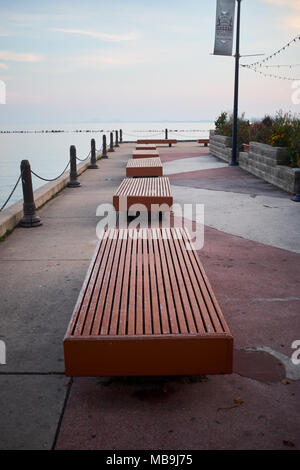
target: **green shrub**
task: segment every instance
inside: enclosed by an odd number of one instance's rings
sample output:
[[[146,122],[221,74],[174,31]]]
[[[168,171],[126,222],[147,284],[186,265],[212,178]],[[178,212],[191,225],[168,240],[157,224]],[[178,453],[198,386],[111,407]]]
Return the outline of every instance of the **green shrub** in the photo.
[[[292,168],[293,167],[300,167],[300,120],[298,119],[294,119],[290,136],[289,153]]]
[[[232,137],[233,125],[233,115],[228,116],[228,113],[222,112],[215,122],[216,128],[218,129],[219,133],[225,136]],[[238,149],[242,149],[243,142],[244,143],[248,144],[250,136],[249,129],[250,131],[250,125],[249,121],[245,119],[244,114],[238,118]]]
[[[221,134],[223,134],[224,129],[224,125],[226,124],[228,116],[226,112],[222,112],[218,118],[216,119],[215,124],[215,129]]]
[[[287,147],[290,158],[290,165],[293,167],[299,167],[300,155],[300,121],[299,117],[292,116],[291,113],[285,113],[281,110],[276,113],[275,117],[266,116],[260,121],[256,121],[250,124],[243,114],[238,120],[238,148],[241,149],[243,142],[247,144],[251,141],[263,143],[277,147]],[[233,117],[226,113],[222,112],[215,122],[216,127],[219,133],[225,136],[232,137]]]
[[[270,144],[273,133],[271,125],[267,124],[267,126],[263,121],[261,122],[254,122],[250,127],[250,141],[253,141],[263,143]]]

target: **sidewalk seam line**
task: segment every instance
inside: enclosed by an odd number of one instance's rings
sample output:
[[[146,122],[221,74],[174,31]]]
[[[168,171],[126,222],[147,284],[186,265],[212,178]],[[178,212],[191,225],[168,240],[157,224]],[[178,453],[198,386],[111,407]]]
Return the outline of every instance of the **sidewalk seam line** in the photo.
[[[52,446],[51,445],[51,450],[55,450],[56,445],[60,431],[63,418],[67,404],[73,382],[73,377],[71,377],[68,386],[65,397],[61,412],[59,418],[55,434]]]

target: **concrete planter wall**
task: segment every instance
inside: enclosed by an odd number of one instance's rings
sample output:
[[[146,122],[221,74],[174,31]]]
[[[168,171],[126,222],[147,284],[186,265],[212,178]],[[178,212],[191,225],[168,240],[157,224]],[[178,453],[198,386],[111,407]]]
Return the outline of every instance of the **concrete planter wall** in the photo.
[[[240,167],[252,174],[292,194],[296,194],[300,180],[300,169],[296,168],[292,168],[288,166],[289,162],[288,150],[285,148],[273,147],[269,145],[256,142],[250,142],[249,147],[249,152],[240,152],[238,158]],[[212,133],[210,136],[210,150],[211,154],[228,162],[231,160],[231,138]]]
[[[240,153],[239,161],[240,167],[274,185],[290,193],[295,194],[297,191],[300,178],[300,169],[288,167],[289,161],[289,157],[287,148],[273,147],[272,146],[256,142],[250,142],[250,149],[248,153],[244,152]]]
[[[215,156],[227,162],[231,162],[231,155],[232,149],[231,151],[232,139],[228,137],[216,134],[212,131],[210,133],[210,153]]]

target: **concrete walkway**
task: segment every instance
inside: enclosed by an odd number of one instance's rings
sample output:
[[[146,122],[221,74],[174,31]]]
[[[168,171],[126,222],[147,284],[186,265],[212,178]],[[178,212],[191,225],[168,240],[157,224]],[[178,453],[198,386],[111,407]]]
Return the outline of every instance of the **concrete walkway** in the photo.
[[[112,202],[112,194],[123,178],[129,154],[129,147],[124,144],[121,149],[109,154],[109,159],[98,161],[98,170],[88,170],[80,176],[81,187],[65,189],[38,211],[43,223],[41,227],[30,229],[17,228],[0,246],[1,321],[0,338],[5,341],[7,354],[6,365],[0,365],[0,400],[1,404],[0,423],[1,434],[0,441],[0,449],[49,449],[53,445],[69,382],[64,373],[64,363],[62,341],[83,281],[97,242],[96,226],[99,219],[96,215],[97,206],[104,202]]]
[[[175,202],[205,203],[205,244],[199,254],[235,340],[234,374],[225,376],[138,378],[74,378],[73,382],[64,376],[62,341],[96,243],[96,208],[101,203],[111,203],[113,193],[125,175],[126,164],[135,144],[124,144],[106,160],[99,161],[99,170],[88,170],[79,178],[83,186],[75,189],[67,188],[39,211],[44,226],[33,229],[17,229],[0,245],[1,277],[1,322],[0,337],[7,345],[7,365],[0,365],[1,430],[0,449],[7,449],[124,449],[300,449],[299,365],[292,364],[293,342],[300,339],[299,317],[300,289],[299,204],[292,202],[289,195],[235,167],[226,166],[209,155],[209,150],[194,143],[180,143],[173,147],[159,147],[160,155],[171,181]]]

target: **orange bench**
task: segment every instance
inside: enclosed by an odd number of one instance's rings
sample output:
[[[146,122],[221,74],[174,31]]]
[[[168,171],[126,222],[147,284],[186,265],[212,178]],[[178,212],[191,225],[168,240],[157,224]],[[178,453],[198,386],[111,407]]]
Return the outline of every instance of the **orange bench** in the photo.
[[[136,146],[136,150],[156,150],[156,145],[154,144],[137,144]]]
[[[132,159],[128,161],[126,168],[126,177],[158,177],[163,175],[163,167],[160,158],[135,158],[137,159]]]
[[[205,147],[207,147],[209,143],[209,139],[198,139],[197,142],[201,144],[204,144]]]
[[[137,144],[169,144],[169,146],[170,148],[172,144],[176,144],[178,140],[174,139],[138,139],[137,142]]]
[[[64,348],[65,370],[67,376],[146,376],[200,374],[217,374],[232,373],[233,339],[196,251],[190,247],[189,238],[184,229],[172,228],[170,229],[143,229],[139,230],[111,229],[105,232],[97,247],[64,338]]]
[[[129,211],[131,207],[136,204],[142,204],[143,206],[142,210],[146,210],[147,212],[156,211],[162,212],[165,211],[169,211],[173,203],[173,197],[171,193],[170,181],[168,177],[146,178],[125,178],[117,190],[113,197],[113,205],[116,211]]]
[[[146,158],[159,157],[159,152],[156,150],[134,150],[132,154],[132,158],[135,159]]]

